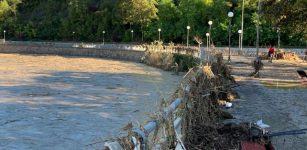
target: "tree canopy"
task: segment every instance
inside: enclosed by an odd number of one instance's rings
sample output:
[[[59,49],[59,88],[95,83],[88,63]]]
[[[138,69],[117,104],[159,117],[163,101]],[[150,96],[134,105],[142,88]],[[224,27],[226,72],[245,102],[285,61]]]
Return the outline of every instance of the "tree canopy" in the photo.
[[[241,16],[242,0],[56,0],[0,0],[0,30],[6,30],[9,38],[13,40],[44,40],[67,41],[73,40],[84,41],[102,41],[103,31],[105,31],[105,40],[111,42],[131,42],[131,30],[134,30],[135,41],[144,41],[150,42],[158,39],[158,28],[161,28],[161,38],[165,42],[183,43],[186,39],[186,26],[191,26],[191,36],[198,36],[204,38],[209,29],[208,20],[213,21],[211,33],[212,39],[217,46],[222,45],[226,45],[228,41],[227,34],[229,18],[227,16],[228,11],[234,11],[234,16],[232,19],[232,24],[233,44],[238,44],[238,35],[237,31],[241,28]],[[307,39],[306,19],[307,17],[307,4],[306,0],[266,0],[261,2],[261,13],[260,44],[265,45],[273,41],[277,41],[277,29],[280,29],[282,44],[288,46],[305,46]],[[255,46],[256,37],[257,1],[253,0],[245,0],[244,27],[244,45]]]
[[[305,41],[307,38],[307,29],[306,31],[307,23],[306,19],[307,17],[307,1],[305,0],[266,0],[264,4],[264,9],[263,13],[267,20],[269,20],[271,24],[275,27],[290,31],[290,35],[294,36],[298,34],[305,36]]]

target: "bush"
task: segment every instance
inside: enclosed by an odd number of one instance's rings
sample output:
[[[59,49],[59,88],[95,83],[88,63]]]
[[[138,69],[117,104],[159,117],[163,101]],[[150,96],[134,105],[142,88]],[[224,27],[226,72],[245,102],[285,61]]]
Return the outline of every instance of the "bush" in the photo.
[[[179,68],[179,71],[188,71],[189,69],[194,67],[200,64],[200,62],[199,58],[196,58],[191,55],[178,54],[174,54],[173,56],[174,58],[174,62],[178,64]]]
[[[164,70],[171,70],[173,65],[174,65],[173,55],[171,53],[159,52],[149,51],[145,54],[145,58],[144,63],[148,65],[163,69]]]
[[[200,63],[200,60],[199,59],[192,56],[193,55],[178,54],[174,54],[165,52],[151,51],[147,51],[143,60],[143,64],[144,63],[148,65],[163,69],[163,70],[167,70],[169,71],[173,70],[177,72],[182,72],[187,71],[191,68],[195,67],[196,66]]]

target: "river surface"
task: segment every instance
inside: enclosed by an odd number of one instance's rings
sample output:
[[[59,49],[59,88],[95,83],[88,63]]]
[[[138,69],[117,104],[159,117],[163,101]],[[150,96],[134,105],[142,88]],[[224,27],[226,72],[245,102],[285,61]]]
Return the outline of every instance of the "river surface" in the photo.
[[[63,150],[71,149],[75,150],[82,149],[102,149],[103,140],[118,136],[121,128],[130,121],[136,125],[142,124],[149,118],[148,115],[157,110],[161,98],[167,98],[175,89],[182,76],[173,75],[169,72],[165,72],[151,67],[136,63],[120,61],[90,58],[63,57],[57,56],[43,56],[8,54],[0,54],[0,149],[17,149],[23,150],[29,149],[33,150],[50,149]]]

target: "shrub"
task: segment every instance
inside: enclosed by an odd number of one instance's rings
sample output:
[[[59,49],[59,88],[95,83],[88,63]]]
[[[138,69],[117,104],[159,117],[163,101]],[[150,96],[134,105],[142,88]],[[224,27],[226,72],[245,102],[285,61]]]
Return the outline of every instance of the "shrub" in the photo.
[[[196,58],[191,55],[179,54],[175,54],[173,55],[174,59],[174,62],[178,64],[179,68],[179,71],[188,71],[189,69],[194,67],[198,65],[200,62],[199,58]]]

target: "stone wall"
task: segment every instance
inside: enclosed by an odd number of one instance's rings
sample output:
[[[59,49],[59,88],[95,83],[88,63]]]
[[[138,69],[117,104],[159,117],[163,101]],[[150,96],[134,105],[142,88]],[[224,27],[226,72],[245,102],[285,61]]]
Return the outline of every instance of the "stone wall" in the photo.
[[[59,47],[50,45],[30,44],[19,44],[8,43],[4,44],[0,44],[0,53],[11,53],[28,54],[32,54],[51,55],[72,56],[94,57],[103,58],[118,59],[122,60],[135,61],[137,62],[141,60],[145,53],[145,51],[135,50],[130,50],[110,49],[111,50],[106,49],[90,48],[68,47]]]

